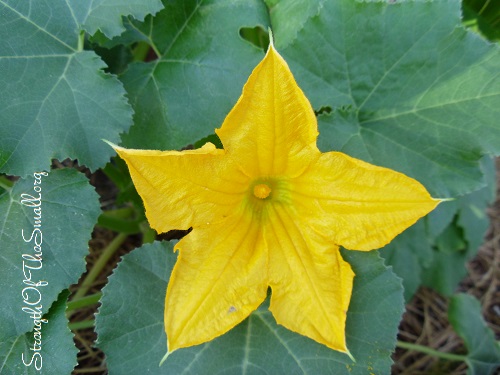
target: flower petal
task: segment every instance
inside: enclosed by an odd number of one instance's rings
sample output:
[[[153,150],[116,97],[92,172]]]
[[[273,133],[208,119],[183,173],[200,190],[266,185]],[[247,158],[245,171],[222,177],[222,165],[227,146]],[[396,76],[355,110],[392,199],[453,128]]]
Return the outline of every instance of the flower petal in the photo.
[[[177,349],[203,343],[221,335],[242,321],[263,302],[267,294],[267,248],[262,240],[261,228],[251,214],[241,213],[229,217],[221,223],[195,229],[178,243],[176,247],[180,253],[168,285],[165,308],[165,329],[167,334],[168,348],[170,352]]]
[[[230,215],[241,202],[249,183],[248,177],[238,171],[226,156],[224,150],[216,149],[213,144],[208,143],[200,149],[177,152],[173,151],[136,150],[113,146],[118,154],[126,161],[135,186],[144,203],[146,210],[146,215],[151,226],[160,233],[173,229],[186,229],[219,221]]]
[[[347,352],[345,337],[345,329],[346,315],[350,299],[354,274],[349,264],[342,259],[338,247],[301,222],[297,222],[298,216],[279,204],[275,204],[269,210],[269,220],[266,224],[265,237],[269,247],[269,274],[272,293],[270,309],[278,323],[291,330],[311,338],[318,342],[338,351]]]
[[[301,217],[321,233],[330,238],[337,244],[353,250],[370,250],[381,247],[388,243],[397,235],[431,211],[439,204],[440,200],[432,198],[427,191],[419,182],[396,171],[372,165],[338,152],[330,152],[321,155],[316,161],[312,163],[304,174],[289,184],[294,187],[291,193],[294,204],[299,210]]]
[[[253,71],[244,87],[242,95],[225,120],[221,128],[216,130],[227,152],[238,157],[239,165],[251,176],[267,176],[283,174],[291,171],[295,173],[300,164],[303,152],[312,149],[319,153],[315,143],[318,134],[316,118],[309,102],[295,81],[293,76],[286,63],[271,44],[265,57]]]

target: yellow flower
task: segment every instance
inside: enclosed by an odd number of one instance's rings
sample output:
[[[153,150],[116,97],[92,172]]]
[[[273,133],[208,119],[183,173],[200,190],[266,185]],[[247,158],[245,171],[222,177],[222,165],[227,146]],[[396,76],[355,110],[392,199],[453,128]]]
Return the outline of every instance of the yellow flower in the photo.
[[[264,301],[269,286],[272,292],[270,309],[279,324],[336,350],[348,353],[345,336],[345,322],[352,290],[354,274],[349,264],[342,259],[338,246],[358,250],[369,250],[381,247],[434,208],[440,201],[431,197],[420,183],[400,173],[366,163],[338,152],[321,153],[316,146],[317,122],[310,104],[296,83],[286,63],[271,44],[265,57],[252,73],[239,100],[217,132],[225,149],[216,149],[211,142],[196,150],[178,151],[131,150],[112,145],[128,165],[134,183],[144,202],[147,218],[157,232],[193,228],[175,247],[179,255],[167,289],[164,318],[169,353],[177,349],[203,343],[223,334],[242,321]]]

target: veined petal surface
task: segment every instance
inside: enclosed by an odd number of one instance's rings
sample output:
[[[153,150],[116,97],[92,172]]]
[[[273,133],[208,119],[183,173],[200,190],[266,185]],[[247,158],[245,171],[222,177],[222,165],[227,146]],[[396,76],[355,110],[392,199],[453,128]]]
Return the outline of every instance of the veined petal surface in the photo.
[[[439,204],[440,200],[432,198],[424,187],[417,181],[393,170],[372,165],[339,152],[323,153],[301,176],[289,183],[293,190],[291,193],[294,204],[298,207],[300,216],[308,221],[315,229],[329,238],[335,243],[349,249],[358,250],[372,250],[383,246],[388,243],[397,235],[431,211]]]
[[[216,130],[223,144],[225,150],[236,159],[241,168],[246,171],[249,176],[269,176],[285,174],[292,175],[299,173],[306,163],[304,159],[313,149],[319,154],[316,144],[316,140],[318,133],[316,120],[312,107],[302,91],[298,86],[286,63],[271,45],[264,59],[254,70],[244,87],[242,95],[225,120],[221,128]]]
[[[354,274],[349,264],[343,260],[338,247],[303,223],[292,209],[279,204],[274,204],[269,209],[269,218],[265,227],[265,237],[269,247],[269,271],[272,293],[270,309],[277,322],[291,330],[311,338],[335,350],[347,352],[345,337],[345,324],[352,288]]]
[[[267,294],[267,249],[262,237],[262,229],[251,215],[245,215],[240,212],[233,215],[222,223],[203,226],[194,230],[181,240],[176,246],[179,251],[179,256],[168,285],[165,306],[165,325],[169,352],[180,348],[200,344],[221,335],[242,321],[263,302]]]
[[[265,299],[268,286],[272,289],[270,309],[279,324],[338,351],[348,353],[345,334],[346,317],[352,292],[354,274],[349,264],[342,259],[338,246],[359,250],[369,250],[380,247],[433,209],[440,201],[431,197],[420,183],[400,173],[366,163],[337,152],[321,154],[316,146],[317,122],[310,104],[296,83],[286,63],[271,44],[265,57],[250,76],[237,103],[217,132],[225,149],[219,151],[210,143],[201,149],[181,152],[128,150],[114,147],[128,164],[135,185],[145,204],[147,217],[153,228],[161,232],[173,229],[194,228],[177,246],[179,256],[168,286],[165,310],[165,324],[169,352],[208,341],[226,332],[247,317]]]
[[[225,157],[225,150],[216,149],[213,144],[208,143],[200,149],[181,151],[164,151],[127,149],[115,146],[115,150],[127,163],[135,186],[144,203],[148,220],[151,226],[160,233],[175,229],[186,229],[219,221],[230,215],[241,201],[244,193],[248,187],[248,177],[235,169],[229,158]]]

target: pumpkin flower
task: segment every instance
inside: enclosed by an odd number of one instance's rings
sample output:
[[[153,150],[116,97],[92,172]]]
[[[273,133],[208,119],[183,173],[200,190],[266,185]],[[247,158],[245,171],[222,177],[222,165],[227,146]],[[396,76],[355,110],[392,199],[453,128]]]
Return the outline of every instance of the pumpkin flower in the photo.
[[[167,288],[164,319],[169,354],[177,349],[200,344],[220,336],[245,319],[265,300],[269,286],[271,290],[270,310],[278,323],[331,348],[348,354],[345,332],[346,316],[352,292],[354,274],[349,264],[343,260],[338,246],[364,251],[380,248],[433,209],[440,201],[432,198],[419,182],[400,173],[361,161],[339,152],[321,153],[316,144],[318,133],[316,117],[309,102],[297,84],[286,63],[271,44],[264,58],[252,72],[238,101],[216,133],[223,144],[222,150],[209,143],[196,150],[174,151],[138,150],[112,146],[126,162],[137,190],[143,200],[150,225],[160,233],[175,229],[193,230],[174,246],[179,255]]]

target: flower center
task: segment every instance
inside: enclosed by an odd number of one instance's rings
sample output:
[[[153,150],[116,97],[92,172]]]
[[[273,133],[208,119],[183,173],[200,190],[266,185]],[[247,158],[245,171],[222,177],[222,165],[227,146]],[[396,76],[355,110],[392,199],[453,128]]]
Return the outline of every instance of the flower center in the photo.
[[[260,199],[264,199],[268,197],[269,196],[271,192],[271,188],[266,184],[258,184],[254,186],[253,191],[254,196]]]

